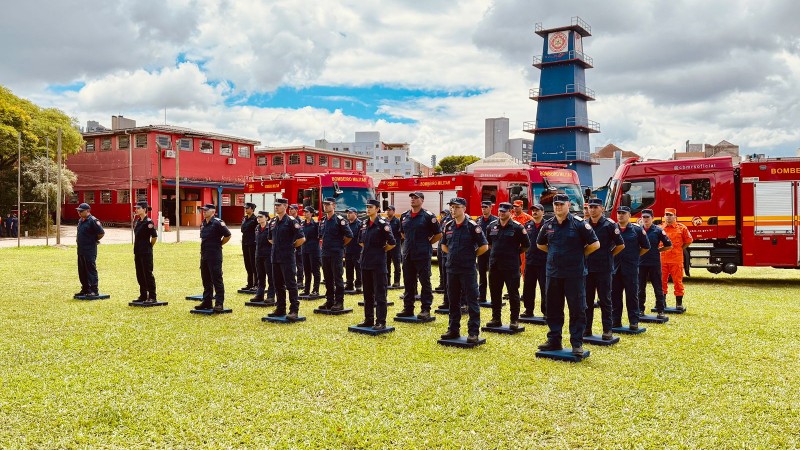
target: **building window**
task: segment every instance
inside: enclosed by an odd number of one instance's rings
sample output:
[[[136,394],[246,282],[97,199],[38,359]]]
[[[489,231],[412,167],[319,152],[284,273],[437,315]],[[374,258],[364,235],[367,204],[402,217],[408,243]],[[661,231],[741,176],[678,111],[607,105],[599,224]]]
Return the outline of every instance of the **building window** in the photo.
[[[391,172],[391,170],[389,169],[383,169],[384,173],[388,173],[387,174]]]
[[[389,162],[389,156],[384,156],[383,159],[383,163],[388,164]]]
[[[313,165],[314,163],[314,155],[306,155],[306,164],[309,165]]]
[[[257,166],[267,166],[267,156],[263,155],[259,155],[258,157],[257,155]]]
[[[248,146],[238,146],[238,156],[242,158],[250,158],[250,147]]]
[[[347,169],[352,169],[352,160],[348,159],[345,159],[344,162],[344,168]]]
[[[67,203],[70,204],[78,204],[79,202],[79,192],[75,191],[70,194],[69,195]]]
[[[137,189],[136,192],[136,201],[138,202],[143,201],[147,201],[147,189]]]
[[[349,151],[349,147],[343,147],[343,151]]]
[[[361,171],[363,171],[364,167],[363,165],[363,161],[356,161],[356,170]]]
[[[86,139],[85,144],[86,152],[94,152],[95,150],[95,139],[93,138],[88,138],[90,139]]]
[[[117,137],[118,145],[118,149],[120,150],[124,150],[129,148],[130,140],[130,136],[126,135],[122,135]]]
[[[300,155],[298,154],[290,154],[288,164],[291,165],[299,165],[300,163]]]
[[[102,190],[101,193],[101,204],[110,204],[112,201],[112,191],[108,190]]]
[[[112,147],[112,138],[110,137],[103,137],[105,138],[101,138],[101,151],[110,151]]]
[[[205,140],[201,140],[200,143],[200,147],[199,149],[200,153],[213,154],[213,143],[210,141]]]
[[[138,134],[136,135],[135,136],[135,148],[147,148],[148,142],[148,136],[145,134]]]
[[[338,147],[334,147],[333,149],[334,151],[338,151],[340,149]]]
[[[283,155],[274,155],[272,158],[272,165],[275,166],[282,166],[283,164]]]
[[[182,138],[178,140],[178,146],[179,150],[184,151],[193,151],[193,140],[190,138]]]
[[[130,191],[128,190],[118,190],[117,193],[117,203],[122,204],[129,204],[130,202]]]
[[[84,197],[84,202],[88,204],[92,204],[95,203],[95,192],[93,191],[85,191],[83,195]]]
[[[332,158],[332,168],[340,168],[340,159],[338,158]]]
[[[402,158],[401,156],[395,156],[395,164],[399,164],[401,162]]]
[[[711,183],[710,179],[694,179],[692,180],[682,180],[680,183],[680,193],[682,201],[704,201],[711,200]]]
[[[319,165],[325,167],[329,166],[328,165],[328,156],[326,155],[319,155]]]
[[[165,135],[157,135],[156,138],[156,143],[160,145],[162,149],[171,149],[172,147],[170,137]]]
[[[220,144],[220,155],[225,156],[232,156],[232,144]]]

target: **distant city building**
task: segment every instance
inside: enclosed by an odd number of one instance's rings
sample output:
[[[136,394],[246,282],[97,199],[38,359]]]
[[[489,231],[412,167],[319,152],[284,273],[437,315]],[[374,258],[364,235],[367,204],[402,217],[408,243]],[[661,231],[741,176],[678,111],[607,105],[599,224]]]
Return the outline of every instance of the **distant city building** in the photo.
[[[687,139],[684,153],[680,152],[674,151],[672,159],[676,160],[680,159],[699,158],[730,156],[735,164],[741,161],[739,150],[739,146],[724,140],[715,145],[707,144],[692,144]]]
[[[412,176],[418,172],[418,166],[422,163],[412,161],[410,157],[410,145],[406,143],[384,143],[380,137],[380,132],[374,131],[367,132],[356,132],[354,142],[329,142],[325,139],[315,140],[315,147],[334,151],[345,152],[367,157],[367,174],[382,173],[391,175]]]
[[[497,118],[489,118],[485,119],[485,157],[488,157],[496,153],[505,152],[509,138],[509,119],[504,117]]]

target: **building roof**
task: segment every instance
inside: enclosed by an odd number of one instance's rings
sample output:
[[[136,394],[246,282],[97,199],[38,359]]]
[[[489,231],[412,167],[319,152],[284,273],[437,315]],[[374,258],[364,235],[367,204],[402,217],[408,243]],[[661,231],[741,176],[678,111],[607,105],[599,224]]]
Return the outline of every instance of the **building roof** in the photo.
[[[617,151],[622,151],[622,158],[626,159],[633,157],[640,158],[640,156],[634,152],[628,151],[623,150],[613,144],[608,144],[596,152],[591,155],[592,156],[599,159],[609,159],[614,158]]]
[[[82,133],[83,137],[97,137],[111,135],[119,135],[152,132],[160,132],[174,134],[181,134],[186,137],[197,138],[203,138],[255,145],[260,145],[260,141],[254,140],[211,132],[200,131],[188,128],[169,125],[148,125],[146,126],[127,128],[122,128],[114,130],[104,130]]]
[[[292,152],[302,152],[335,156],[352,158],[366,161],[372,158],[369,156],[363,156],[348,152],[324,149],[303,145],[301,146],[269,147],[260,147],[254,149],[254,154],[270,154]]]
[[[529,166],[520,162],[510,154],[503,152],[497,152],[481,160],[466,166],[466,172],[469,173],[473,172],[479,168],[524,168]]]

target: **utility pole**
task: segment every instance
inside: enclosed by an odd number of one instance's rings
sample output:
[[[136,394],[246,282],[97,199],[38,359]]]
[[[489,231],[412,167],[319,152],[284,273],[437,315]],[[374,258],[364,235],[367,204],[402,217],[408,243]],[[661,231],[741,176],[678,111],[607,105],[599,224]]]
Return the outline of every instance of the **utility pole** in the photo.
[[[18,184],[17,195],[18,199],[17,204],[17,239],[18,249],[21,245],[20,239],[21,233],[21,220],[22,216],[21,205],[21,131],[18,134]]]
[[[180,151],[180,146],[176,144],[176,179],[175,177],[176,185],[176,225],[176,237],[177,243],[180,243],[180,209],[181,205],[180,196],[180,174],[179,169]]]
[[[60,234],[61,218],[62,195],[61,191],[62,169],[62,146],[61,137],[62,131],[59,127],[57,137],[57,164],[58,168],[57,197],[58,206],[56,212],[56,244],[60,246],[61,240],[61,232]]]
[[[46,207],[45,222],[46,244],[49,248],[49,161],[49,135],[46,139],[46,184],[45,182],[46,190],[46,202],[45,200]]]
[[[124,135],[128,136],[129,167],[129,198],[130,206],[129,213],[131,213],[131,243],[134,244],[134,219],[133,212],[134,198],[134,194],[132,174],[133,170],[132,166],[133,142],[131,142],[130,136],[128,130],[126,130]]]
[[[157,151],[158,165],[158,228],[159,226],[158,234],[158,242],[162,242],[164,229],[163,224],[163,213],[162,190],[162,147],[156,140]]]

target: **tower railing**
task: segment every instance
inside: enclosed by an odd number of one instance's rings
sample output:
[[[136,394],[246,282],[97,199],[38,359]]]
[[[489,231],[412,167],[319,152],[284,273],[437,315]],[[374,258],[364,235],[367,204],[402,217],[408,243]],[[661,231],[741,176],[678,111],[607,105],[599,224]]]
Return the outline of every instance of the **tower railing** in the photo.
[[[566,94],[579,93],[584,95],[588,97],[594,98],[595,93],[593,89],[588,88],[584,85],[580,84],[567,84],[565,88],[564,92],[544,94],[541,87],[529,89],[529,99],[535,99],[547,95],[555,95]]]
[[[555,129],[567,127],[578,127],[587,128],[593,132],[600,132],[600,126],[598,122],[589,119],[585,117],[569,117],[565,119],[565,126],[555,126],[541,127],[538,125],[538,121],[527,121],[523,122],[522,131],[531,132],[536,130]]]
[[[571,18],[571,24],[572,26],[576,26],[576,25],[582,28],[588,32],[591,33],[591,27],[588,23],[583,20],[578,16],[575,16]]]
[[[546,63],[548,64],[552,63],[567,62],[571,60],[579,60],[585,62],[588,66],[593,66],[593,58],[589,56],[582,52],[573,50],[568,52],[562,52],[569,57],[566,59],[561,59],[544,61],[544,55],[537,55],[533,56],[533,65],[538,66]]]

